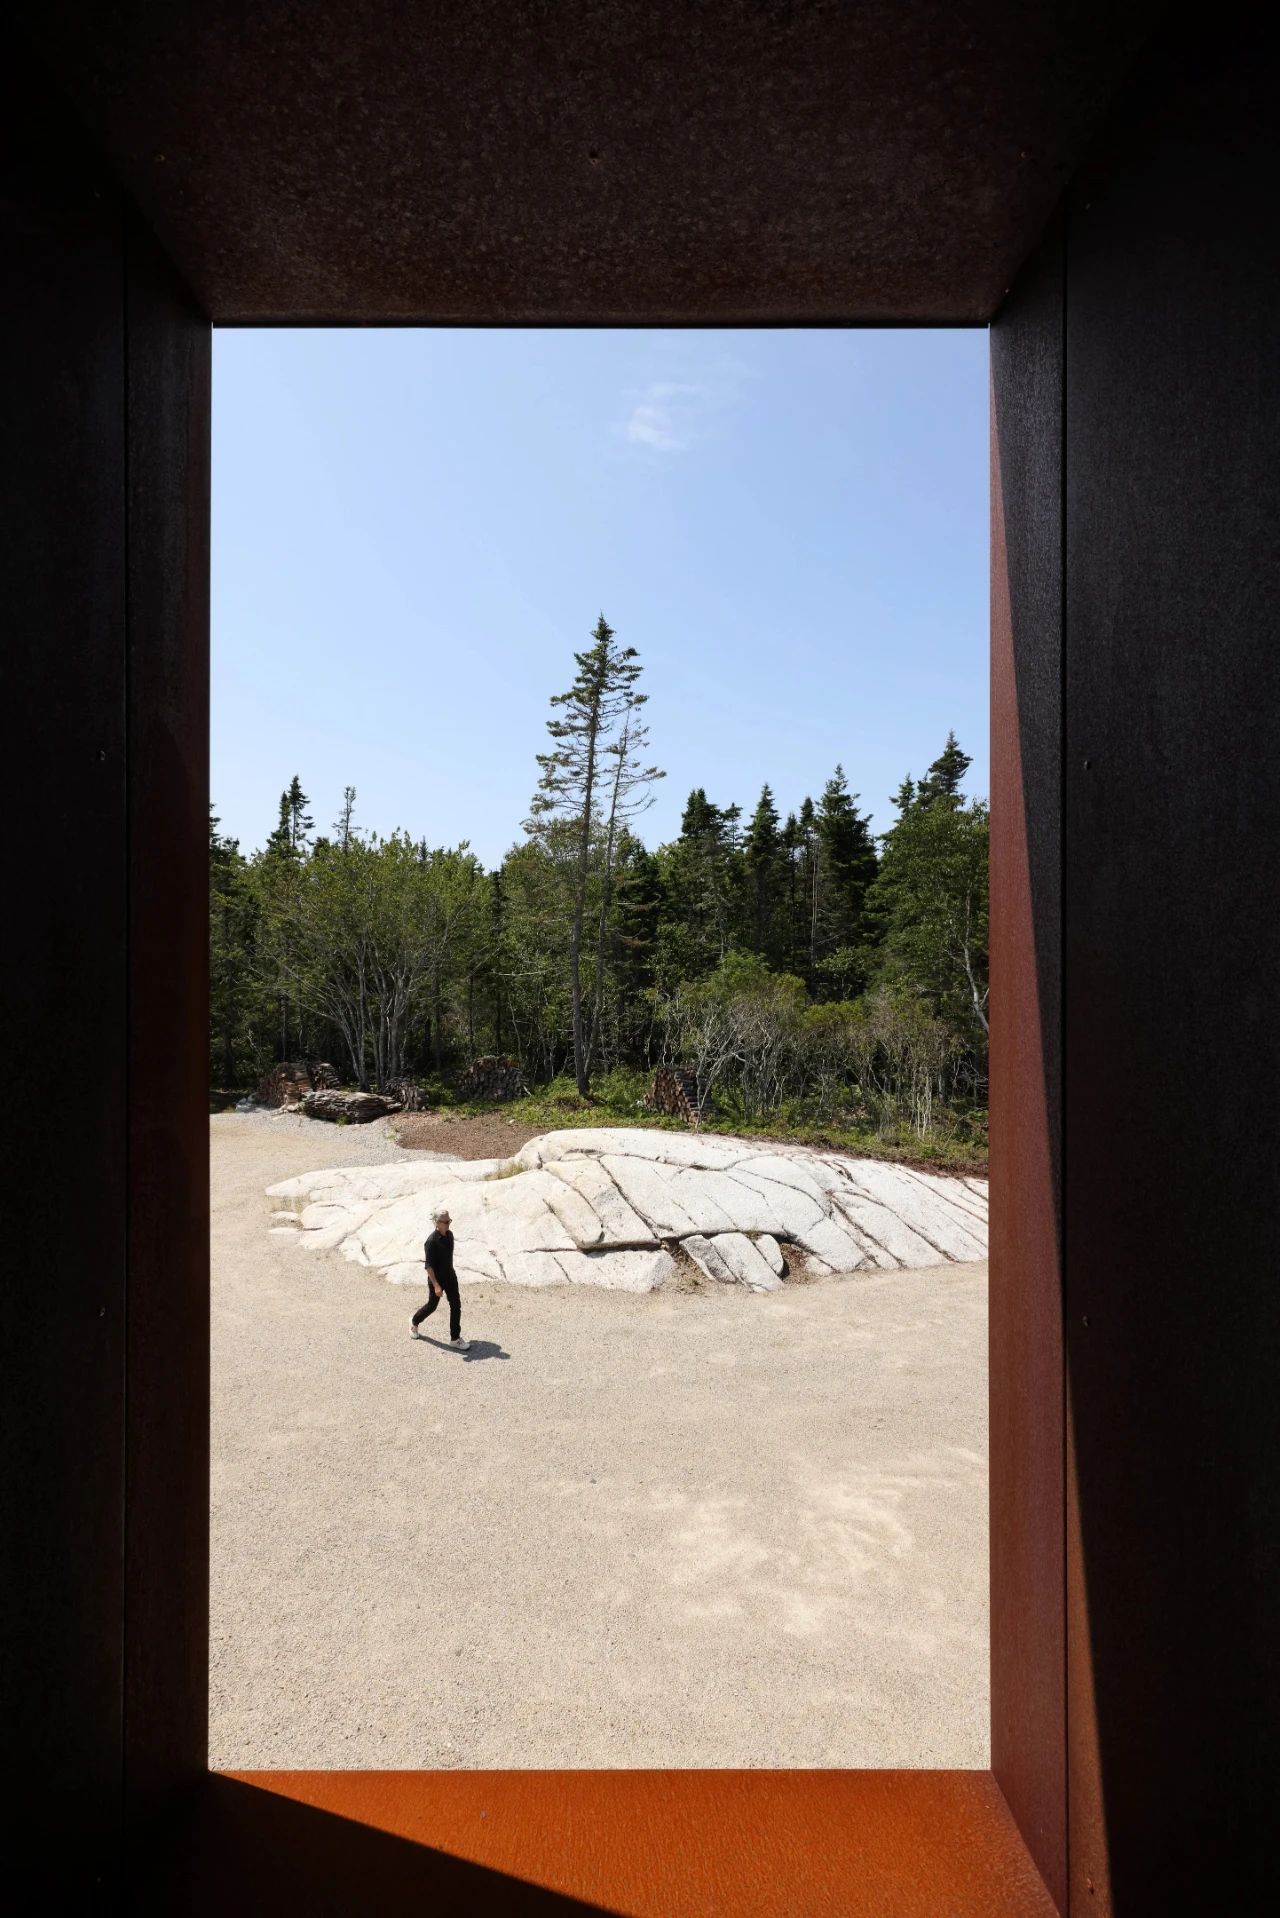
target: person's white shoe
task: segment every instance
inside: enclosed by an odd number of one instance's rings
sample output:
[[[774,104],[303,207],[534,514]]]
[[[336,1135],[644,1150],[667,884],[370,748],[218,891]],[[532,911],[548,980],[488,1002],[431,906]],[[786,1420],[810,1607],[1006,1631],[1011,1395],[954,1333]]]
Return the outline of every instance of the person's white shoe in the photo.
[[[471,1342],[465,1338],[461,1338],[451,1341],[451,1348],[464,1353],[470,1350]]]

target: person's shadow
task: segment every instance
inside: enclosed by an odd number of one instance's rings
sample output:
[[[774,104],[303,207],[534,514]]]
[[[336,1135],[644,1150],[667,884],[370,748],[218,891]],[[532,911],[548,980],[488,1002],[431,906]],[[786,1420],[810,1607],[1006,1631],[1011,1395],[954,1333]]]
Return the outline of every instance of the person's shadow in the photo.
[[[508,1360],[511,1355],[503,1350],[499,1344],[493,1341],[478,1339],[471,1340],[469,1350],[465,1352],[457,1352],[451,1341],[436,1338],[424,1333],[419,1333],[419,1341],[431,1344],[438,1349],[453,1353],[465,1362],[472,1362],[484,1359],[497,1359]]]

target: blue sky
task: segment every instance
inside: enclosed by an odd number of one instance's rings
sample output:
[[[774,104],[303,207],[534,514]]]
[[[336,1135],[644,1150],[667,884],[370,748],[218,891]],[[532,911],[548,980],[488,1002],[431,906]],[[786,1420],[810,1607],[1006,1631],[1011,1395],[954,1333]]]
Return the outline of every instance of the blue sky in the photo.
[[[838,761],[880,831],[893,817],[888,795],[936,756],[951,726],[974,759],[968,790],[987,792],[987,341],[983,331],[218,331],[214,349],[212,793],[224,828],[251,850],[273,826],[280,792],[297,771],[319,828],[336,819],[344,783],[357,787],[356,823],[384,833],[400,825],[438,845],[466,839],[490,866],[518,836],[534,788],[551,694],[565,689],[600,610],[643,663],[653,757],[668,773],[640,830],[650,846],[674,835],[690,788],[750,812],[766,779],[783,814],[820,789]]]

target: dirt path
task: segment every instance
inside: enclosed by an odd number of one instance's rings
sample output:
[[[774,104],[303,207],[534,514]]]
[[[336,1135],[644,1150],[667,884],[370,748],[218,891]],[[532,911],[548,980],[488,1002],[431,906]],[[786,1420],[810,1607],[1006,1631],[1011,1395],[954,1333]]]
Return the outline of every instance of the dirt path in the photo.
[[[476,1343],[470,1359],[407,1336],[415,1297],[330,1254],[306,1254],[271,1233],[267,1183],[320,1166],[402,1156],[380,1127],[325,1130],[307,1122],[222,1114],[211,1120],[213,1224],[213,1457],[211,1761],[215,1767],[984,1766],[988,1763],[985,1268],[973,1266],[823,1281],[762,1297],[731,1289],[650,1296],[478,1285],[464,1289],[464,1329]]]

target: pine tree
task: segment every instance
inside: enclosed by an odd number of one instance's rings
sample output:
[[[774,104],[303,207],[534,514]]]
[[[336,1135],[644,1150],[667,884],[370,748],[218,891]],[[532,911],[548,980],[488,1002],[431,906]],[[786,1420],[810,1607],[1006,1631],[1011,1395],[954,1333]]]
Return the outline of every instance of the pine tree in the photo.
[[[349,850],[354,835],[353,820],[354,808],[357,795],[354,786],[348,785],[344,787],[342,809],[333,829],[337,837],[337,844],[340,850],[345,851]]]
[[[819,891],[819,869],[817,815],[812,799],[807,796],[803,800],[798,818],[798,855],[800,886],[800,907],[803,914],[803,930],[800,948],[805,956],[803,977],[811,982],[816,965]]]
[[[799,903],[800,893],[802,834],[797,815],[789,813],[779,838],[786,869],[786,904],[785,927],[782,941],[787,971],[793,975],[797,973],[797,957],[804,943],[799,935],[800,921]]]
[[[964,776],[972,762],[970,756],[961,751],[953,731],[949,731],[943,752],[932,764],[919,784],[916,797],[919,804],[928,805],[940,799],[958,808],[961,804],[960,789]]]
[[[310,802],[302,790],[299,778],[295,773],[289,786],[280,796],[278,823],[267,842],[268,851],[297,857],[304,850],[314,822],[305,810]]]
[[[292,849],[290,821],[289,795],[287,790],[280,795],[278,822],[266,841],[266,853],[280,857],[288,857]]]
[[[720,963],[731,943],[735,917],[736,861],[729,844],[730,814],[737,814],[737,808],[722,809],[709,801],[703,787],[691,792],[682,819],[680,838],[667,850],[671,908],[679,929],[687,976],[700,976]]]
[[[295,773],[286,795],[290,844],[295,854],[303,849],[313,827],[313,820],[307,813],[308,798],[302,791],[299,778]]]
[[[550,753],[536,755],[543,772],[532,804],[529,826],[535,833],[555,818],[571,820],[575,831],[574,907],[569,952],[569,969],[575,1074],[580,1097],[589,1096],[589,1056],[581,977],[581,953],[593,835],[597,827],[602,784],[608,781],[602,758],[617,722],[632,709],[636,700],[635,685],[641,671],[635,649],[615,646],[615,633],[601,614],[593,631],[591,648],[574,656],[579,671],[569,691],[552,697],[551,706],[562,709],[566,716],[546,722],[555,746]]]
[[[748,828],[744,851],[744,860],[747,877],[753,949],[773,968],[779,963],[779,897],[784,854],[777,813],[770,787],[765,783]]]
[[[854,802],[859,795],[850,795],[842,766],[838,766],[822,793],[816,820],[819,856],[818,945],[824,954],[858,943],[864,899],[878,869],[875,848],[869,828],[869,816],[859,815]]]
[[[629,822],[653,804],[652,785],[666,775],[655,766],[642,764],[650,739],[640,711],[648,697],[633,691],[623,712],[618,736],[603,747],[603,758],[612,761],[605,778],[608,801],[598,913],[596,957],[587,1045],[587,1070],[589,1075],[601,1039],[606,967],[606,939],[613,896],[614,877],[619,841]]]

